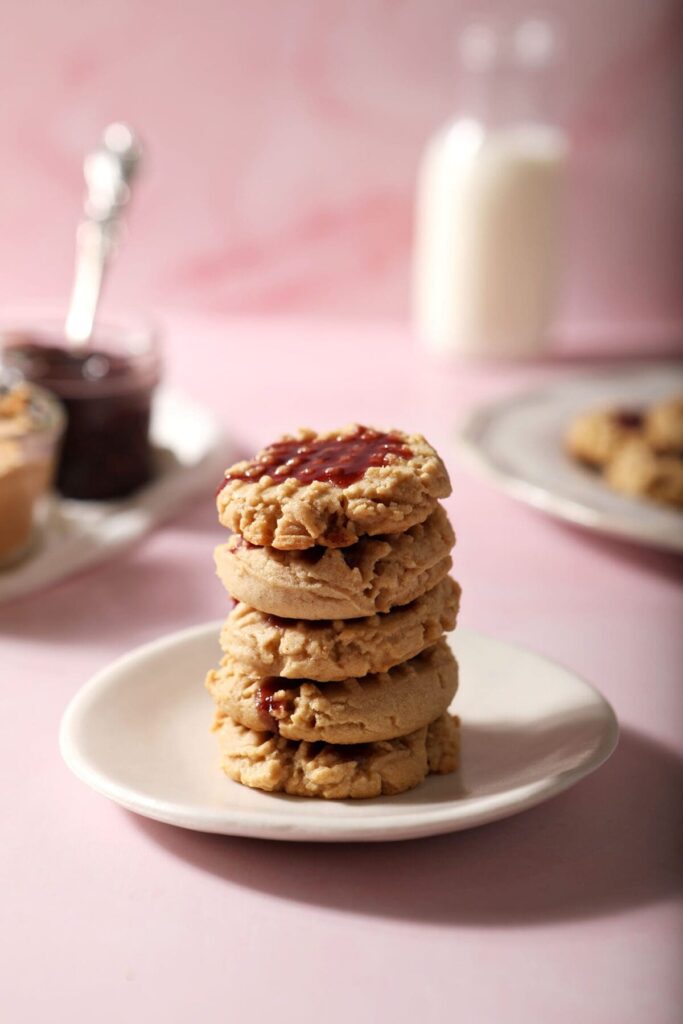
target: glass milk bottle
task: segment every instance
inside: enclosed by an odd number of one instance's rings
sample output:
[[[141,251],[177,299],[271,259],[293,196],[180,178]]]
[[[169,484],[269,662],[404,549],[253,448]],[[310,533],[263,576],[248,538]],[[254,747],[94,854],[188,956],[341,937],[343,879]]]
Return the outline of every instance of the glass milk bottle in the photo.
[[[460,54],[463,66],[463,98],[468,106],[459,117],[442,128],[429,142],[419,170],[416,226],[413,305],[415,329],[423,345],[434,352],[499,356],[531,355],[544,349],[555,300],[560,257],[562,188],[567,152],[565,133],[543,115],[556,48],[552,28],[544,21],[523,22],[505,39],[484,25],[471,25],[460,38]]]

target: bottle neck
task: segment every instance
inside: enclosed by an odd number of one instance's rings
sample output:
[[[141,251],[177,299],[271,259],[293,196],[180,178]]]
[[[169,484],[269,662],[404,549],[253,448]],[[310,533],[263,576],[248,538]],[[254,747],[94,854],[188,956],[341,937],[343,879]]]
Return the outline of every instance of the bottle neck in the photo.
[[[472,26],[461,38],[457,97],[459,115],[478,121],[485,129],[497,129],[520,123],[556,124],[554,113],[556,97],[556,63],[554,59],[554,38],[549,24],[537,22],[524,22],[510,35],[497,34],[481,26]]]

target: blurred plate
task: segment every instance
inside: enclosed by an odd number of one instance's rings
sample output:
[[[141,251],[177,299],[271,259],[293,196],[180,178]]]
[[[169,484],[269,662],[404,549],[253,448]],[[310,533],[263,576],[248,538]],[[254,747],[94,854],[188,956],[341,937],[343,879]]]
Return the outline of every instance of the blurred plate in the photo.
[[[151,437],[155,449],[156,475],[153,481],[123,501],[95,502],[54,499],[45,524],[32,550],[23,561],[0,572],[0,602],[31,593],[109,557],[132,544],[159,523],[177,514],[193,496],[203,495],[210,500],[226,466],[231,463],[229,447],[212,416],[202,407],[181,395],[162,390],[155,400],[152,414]]]
[[[532,653],[458,627],[452,643],[460,664],[460,689],[453,705],[462,720],[461,770],[448,776],[431,776],[414,790],[397,796],[357,801],[326,801],[253,791],[227,779],[219,768],[218,744],[210,729],[214,705],[202,686],[205,673],[219,660],[219,621],[167,636],[135,650],[102,670],[74,697],[63,717],[60,736],[61,755],[75,774],[96,791],[135,812],[162,822],[202,831],[281,840],[332,841],[375,841],[404,839],[466,829],[517,813],[565,790],[604,762],[617,744],[618,727],[611,707],[597,691],[567,670]]]
[[[458,440],[460,450],[470,464],[485,475],[502,490],[536,508],[577,525],[615,536],[662,548],[683,551],[683,513],[649,501],[623,496],[611,490],[597,474],[575,463],[565,452],[563,440],[566,429],[576,415],[587,410],[614,405],[641,406],[683,391],[683,367],[667,363],[615,371],[597,371],[591,374],[567,378],[547,387],[519,394],[475,410],[460,429]]]

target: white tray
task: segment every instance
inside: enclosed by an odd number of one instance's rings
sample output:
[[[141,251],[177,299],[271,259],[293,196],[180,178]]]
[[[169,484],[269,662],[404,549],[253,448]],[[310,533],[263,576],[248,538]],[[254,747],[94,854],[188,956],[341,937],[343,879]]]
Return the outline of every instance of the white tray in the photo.
[[[229,443],[223,438],[215,420],[200,406],[178,394],[162,390],[155,400],[152,417],[151,436],[155,448],[158,473],[154,480],[131,497],[123,501],[91,502],[55,499],[48,513],[47,520],[32,552],[19,564],[0,571],[0,603],[31,593],[111,556],[116,552],[129,546],[156,525],[176,514],[194,496],[204,493],[209,500],[230,460]]]

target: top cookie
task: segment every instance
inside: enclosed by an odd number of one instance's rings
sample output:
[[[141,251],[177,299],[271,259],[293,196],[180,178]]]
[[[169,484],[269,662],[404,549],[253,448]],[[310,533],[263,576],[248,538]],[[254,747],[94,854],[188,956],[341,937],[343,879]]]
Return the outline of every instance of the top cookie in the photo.
[[[426,519],[436,506],[438,499],[449,495],[451,490],[447,470],[436,452],[421,435],[407,435],[396,430],[388,433],[352,424],[340,430],[319,434],[307,429],[285,437],[264,449],[253,460],[240,462],[226,470],[225,483],[216,497],[220,523],[241,534],[249,543],[285,550],[301,550],[318,545],[332,548],[352,545],[360,536],[399,533]]]

